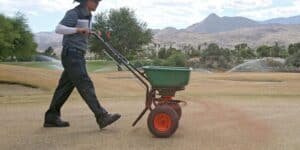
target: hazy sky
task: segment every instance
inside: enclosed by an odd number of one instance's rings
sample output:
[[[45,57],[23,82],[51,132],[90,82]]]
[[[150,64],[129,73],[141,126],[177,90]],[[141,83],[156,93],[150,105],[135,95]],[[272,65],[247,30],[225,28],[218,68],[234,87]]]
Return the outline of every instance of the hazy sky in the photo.
[[[162,28],[170,26],[178,28],[184,28],[203,19],[211,13],[215,13],[220,16],[242,16],[257,20],[261,20],[278,17],[286,17],[298,15],[300,14],[300,0],[103,0],[99,5],[97,12],[107,11],[112,8],[117,8],[125,6],[131,8],[136,11],[137,17],[141,20],[147,23],[149,28]],[[15,12],[20,11],[26,14],[31,28],[34,32],[47,31],[53,31],[56,25],[61,19],[66,11],[67,10],[77,5],[77,3],[73,3],[73,0],[0,0],[0,13],[5,13],[3,14],[12,16]]]

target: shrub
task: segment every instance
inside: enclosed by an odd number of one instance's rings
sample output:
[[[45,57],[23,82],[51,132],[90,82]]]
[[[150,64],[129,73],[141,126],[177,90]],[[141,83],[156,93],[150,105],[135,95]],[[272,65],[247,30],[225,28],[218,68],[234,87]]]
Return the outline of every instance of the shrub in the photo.
[[[287,63],[290,67],[291,66],[300,67],[300,51],[294,54],[289,57],[288,56]]]

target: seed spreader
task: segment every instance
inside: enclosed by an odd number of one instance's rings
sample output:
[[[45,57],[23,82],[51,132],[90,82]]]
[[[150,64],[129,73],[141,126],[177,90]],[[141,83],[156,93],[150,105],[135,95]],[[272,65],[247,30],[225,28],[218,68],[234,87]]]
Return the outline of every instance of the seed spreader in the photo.
[[[148,110],[150,111],[147,121],[148,129],[154,136],[158,137],[165,138],[169,137],[175,133],[178,127],[182,112],[180,103],[186,103],[183,101],[174,99],[176,91],[184,90],[189,81],[190,76],[191,68],[181,67],[174,67],[152,66],[148,66],[142,67],[143,71],[140,70],[133,66],[119,51],[115,49],[107,42],[100,36],[97,33],[93,32],[91,34],[95,36],[99,41],[104,46],[105,52],[108,55],[118,63],[123,65],[145,86],[146,90],[146,98],[145,107],[141,113],[133,123],[132,126],[135,126]]]

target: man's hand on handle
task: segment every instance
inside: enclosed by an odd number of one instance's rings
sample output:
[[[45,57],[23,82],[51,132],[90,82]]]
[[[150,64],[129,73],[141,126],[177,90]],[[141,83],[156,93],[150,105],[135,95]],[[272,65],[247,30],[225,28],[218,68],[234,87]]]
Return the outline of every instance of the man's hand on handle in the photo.
[[[91,31],[90,34],[94,34],[98,35],[98,36],[103,38],[105,41],[109,41],[111,38],[111,32],[109,32],[109,31],[104,34],[103,35],[101,31],[94,31],[96,32]]]
[[[78,33],[85,35],[89,36],[88,35],[90,34],[90,30],[85,28],[77,28],[76,32],[77,30],[77,34]]]

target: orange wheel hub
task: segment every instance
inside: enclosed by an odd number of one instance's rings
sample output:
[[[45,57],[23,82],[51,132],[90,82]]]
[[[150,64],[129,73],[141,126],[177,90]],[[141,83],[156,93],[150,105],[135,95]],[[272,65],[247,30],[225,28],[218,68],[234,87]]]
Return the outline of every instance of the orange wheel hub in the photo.
[[[155,115],[154,120],[154,128],[158,130],[160,132],[166,132],[170,129],[172,125],[172,121],[171,117],[167,114],[163,113],[158,113],[160,114]]]

